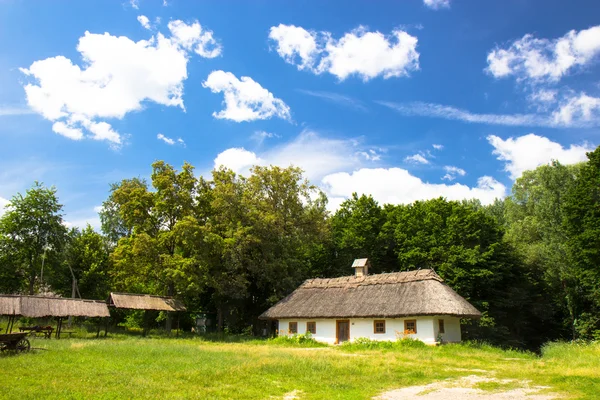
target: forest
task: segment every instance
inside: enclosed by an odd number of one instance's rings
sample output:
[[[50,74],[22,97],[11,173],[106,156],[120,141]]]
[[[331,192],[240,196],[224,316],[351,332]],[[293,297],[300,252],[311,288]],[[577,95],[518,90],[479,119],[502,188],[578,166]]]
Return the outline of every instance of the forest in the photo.
[[[379,204],[370,196],[354,194],[333,213],[327,212],[327,198],[319,188],[310,184],[297,167],[255,167],[247,178],[225,168],[215,169],[210,180],[196,175],[192,165],[185,163],[179,170],[161,160],[153,163],[149,181],[136,177],[112,184],[100,211],[101,233],[91,228],[67,228],[56,188],[36,182],[24,193],[16,193],[0,218],[0,293],[53,293],[71,298],[76,278],[78,297],[105,300],[111,291],[169,295],[181,299],[191,311],[213,314],[219,330],[259,333],[257,316],[295,289],[305,278],[350,276],[352,259],[364,257],[371,259],[372,273],[431,268],[484,314],[480,321],[464,321],[463,337],[509,347],[536,349],[549,340],[600,340],[600,147],[588,154],[588,162],[567,166],[554,162],[526,172],[514,182],[510,196],[485,206],[476,200],[450,201],[440,198],[399,205]]]

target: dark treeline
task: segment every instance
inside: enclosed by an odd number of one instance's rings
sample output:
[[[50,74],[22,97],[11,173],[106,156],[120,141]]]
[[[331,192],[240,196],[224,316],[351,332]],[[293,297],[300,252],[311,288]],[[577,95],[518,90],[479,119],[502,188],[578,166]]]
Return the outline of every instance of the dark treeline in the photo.
[[[195,176],[192,165],[186,164],[179,170],[160,161],[153,164],[150,182],[135,177],[113,185],[101,211],[102,234],[89,227],[82,229],[65,229],[56,190],[37,183],[24,195],[16,194],[0,220],[0,293],[30,293],[52,292],[72,297],[74,277],[81,297],[105,299],[111,290],[176,296],[184,301],[190,310],[212,313],[221,329],[237,332],[259,326],[257,316],[308,278],[351,275],[350,266],[354,258],[369,257],[373,273],[432,268],[454,289],[484,313],[480,321],[465,321],[464,336],[507,346],[534,348],[551,339],[600,339],[600,147],[581,164],[566,167],[556,162],[527,172],[515,182],[510,196],[485,207],[475,200],[449,201],[441,198],[404,205],[380,205],[370,196],[352,196],[331,216],[326,210],[326,195],[306,181],[298,168],[256,167],[248,178],[226,169],[214,170],[210,181]]]

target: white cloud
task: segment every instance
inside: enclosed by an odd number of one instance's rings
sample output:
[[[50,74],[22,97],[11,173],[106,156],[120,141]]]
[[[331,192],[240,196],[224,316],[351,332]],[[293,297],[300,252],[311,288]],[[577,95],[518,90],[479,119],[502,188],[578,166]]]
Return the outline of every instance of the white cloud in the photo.
[[[175,144],[175,140],[167,137],[161,133],[157,134],[157,139],[161,140],[170,145],[174,145]]]
[[[351,173],[341,172],[326,176],[323,180],[324,187],[332,200],[333,205],[338,205],[342,200],[351,196],[353,192],[360,194],[372,195],[374,199],[381,203],[402,204],[410,203],[419,200],[426,200],[442,196],[450,200],[458,200],[475,198],[480,200],[483,204],[490,204],[497,198],[503,198],[506,194],[506,187],[502,184],[489,176],[479,177],[476,188],[456,183],[451,185],[443,184],[432,184],[410,174],[407,170],[399,168],[363,168]]]
[[[214,161],[214,168],[216,169],[222,166],[226,167],[239,174],[248,175],[250,167],[264,164],[264,161],[254,153],[243,148],[230,148],[218,154]]]
[[[553,160],[557,160],[563,164],[573,164],[587,160],[586,152],[592,151],[593,147],[586,143],[582,145],[572,145],[568,148],[564,148],[561,144],[552,141],[547,138],[530,133],[526,135],[515,138],[511,137],[505,140],[495,135],[491,135],[487,137],[488,142],[494,147],[493,154],[497,155],[497,159],[505,162],[505,171],[509,172],[512,179],[520,177],[525,170],[531,170],[543,164],[547,164]]]
[[[598,103],[599,99],[580,94],[579,96],[567,97],[560,108],[549,114],[494,114],[476,113],[446,105],[419,102],[403,103],[398,103],[379,101],[378,103],[394,110],[403,115],[439,118],[474,123],[509,126],[540,127],[591,127],[600,126],[600,119]]]
[[[423,0],[424,4],[428,7],[435,10],[443,8],[450,8],[450,0]]]
[[[84,138],[84,135],[81,129],[75,128],[70,127],[65,123],[61,121],[58,121],[53,124],[52,129],[54,132],[73,140],[80,140]]]
[[[531,80],[535,82],[547,80],[552,81],[558,81],[575,67],[580,67],[592,63],[600,52],[600,25],[577,32],[573,29],[560,38],[554,39],[539,39],[530,34],[524,36],[504,49],[498,47],[490,52],[487,57],[488,65],[486,70],[496,78],[507,77],[513,75],[519,80]]]
[[[215,166],[224,165],[235,171],[247,175],[250,167],[254,165],[274,165],[284,167],[292,165],[304,169],[306,177],[313,181],[317,181],[327,174],[352,168],[361,165],[361,159],[356,156],[357,144],[356,140],[332,139],[322,137],[315,132],[306,130],[293,140],[287,143],[276,146],[266,151],[258,153],[251,152],[241,148],[228,149],[218,155],[215,161]]]
[[[151,29],[151,26],[149,20],[146,16],[142,15],[141,15],[137,17],[138,22],[146,29]]]
[[[417,38],[400,29],[393,30],[390,35],[386,36],[377,31],[373,32],[368,31],[366,27],[361,26],[345,34],[338,40],[333,38],[331,32],[316,32],[292,25],[280,25],[271,27],[269,37],[274,43],[277,52],[286,62],[296,66],[300,70],[307,70],[316,74],[327,72],[335,76],[341,81],[352,75],[357,75],[365,81],[381,76],[385,78],[408,76],[411,72],[419,69],[419,54],[416,49],[417,45]]]
[[[24,86],[28,103],[31,109],[54,123],[53,130],[57,133],[69,138],[78,140],[87,136],[97,140],[108,140],[114,147],[123,144],[123,138],[105,119],[121,119],[129,112],[142,110],[144,102],[152,102],[163,105],[183,108],[183,83],[187,78],[188,46],[198,45],[203,41],[201,32],[195,41],[188,37],[184,47],[181,36],[167,38],[160,33],[147,40],[133,41],[127,37],[85,32],[84,36],[80,38],[76,49],[83,57],[83,68],[64,56],[58,56],[36,61],[28,68],[20,70],[33,80]],[[180,21],[175,21],[179,30],[185,25]]]
[[[93,209],[95,213],[99,213],[103,211],[103,206],[101,205],[97,206],[96,205]]]
[[[411,156],[407,156],[404,160],[406,162],[408,162],[418,164],[429,164],[429,160],[428,160],[421,154],[415,154]]]
[[[446,180],[451,181],[455,179],[456,179],[457,175],[460,176],[465,176],[467,172],[463,169],[455,166],[444,166],[444,171],[445,169],[446,173],[442,178],[442,180]]]
[[[139,9],[139,0],[130,0],[130,6],[135,9]]]
[[[176,139],[170,138],[161,133],[158,133],[157,135],[157,139],[162,141],[169,145],[173,145],[177,143],[184,147],[185,147],[185,142],[184,140],[180,138]]]
[[[377,151],[373,149],[369,149],[368,151],[361,151],[357,153],[359,155],[365,158],[365,160],[372,161],[379,161],[381,160],[381,156]]]
[[[211,72],[206,81],[202,83],[203,87],[208,88],[214,93],[224,93],[224,99],[225,109],[218,112],[214,112],[213,117],[221,119],[229,119],[238,122],[268,119],[274,116],[287,120],[291,119],[290,112],[290,108],[280,99],[274,97],[273,94],[249,77],[243,76],[239,79],[232,73],[220,70]]]
[[[179,20],[168,22],[168,27],[172,35],[171,40],[186,50],[193,51],[203,57],[208,58],[215,58],[221,54],[222,49],[219,43],[214,39],[212,31],[203,28],[198,21],[196,21],[190,25],[187,24]]]
[[[441,150],[445,147],[443,145],[439,144],[433,144],[432,147],[437,150]]]
[[[406,203],[443,196],[454,201],[472,197],[479,199],[485,204],[490,204],[496,197],[505,197],[506,187],[488,176],[479,178],[476,188],[460,184],[430,184],[410,174],[407,170],[399,168],[364,168],[365,163],[375,161],[366,159],[363,153],[372,156],[376,151],[361,149],[357,141],[350,139],[337,139],[325,138],[312,131],[304,131],[295,140],[260,153],[252,152],[242,148],[230,148],[219,154],[215,159],[214,166],[224,165],[241,174],[248,175],[250,167],[257,165],[297,166],[303,169],[306,177],[314,183],[319,184],[327,194],[330,201],[329,208],[334,211],[343,200],[351,196],[353,192],[373,195],[375,199],[383,203]]]
[[[336,93],[329,92],[323,91],[314,91],[299,89],[298,91],[305,94],[315,97],[321,98],[334,103],[344,106],[356,109],[362,111],[367,111],[366,107],[360,100],[347,96]]]
[[[553,112],[553,119],[556,124],[559,125],[569,126],[579,122],[585,122],[597,124],[600,119],[600,98],[588,96],[587,94],[581,92],[581,94],[569,97],[562,101],[557,110]]]

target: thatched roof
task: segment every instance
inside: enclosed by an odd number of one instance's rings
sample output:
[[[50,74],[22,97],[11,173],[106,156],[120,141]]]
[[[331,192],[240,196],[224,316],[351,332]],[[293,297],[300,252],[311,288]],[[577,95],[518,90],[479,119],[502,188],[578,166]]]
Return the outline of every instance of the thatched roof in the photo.
[[[52,297],[11,295],[0,295],[0,315],[17,315],[34,318],[43,317],[67,317],[71,316],[94,317],[109,317],[109,312],[106,303],[101,301]]]
[[[141,294],[119,293],[111,293],[109,299],[108,304],[117,308],[132,309],[166,311],[185,311],[186,309],[184,305],[179,301],[171,297],[165,297]]]
[[[297,289],[261,315],[261,319],[314,318],[386,318],[431,315],[445,315],[476,318],[481,317],[481,313],[467,301],[448,286],[443,281],[432,269],[371,275],[359,277],[351,276],[328,279],[311,279],[306,281]]]

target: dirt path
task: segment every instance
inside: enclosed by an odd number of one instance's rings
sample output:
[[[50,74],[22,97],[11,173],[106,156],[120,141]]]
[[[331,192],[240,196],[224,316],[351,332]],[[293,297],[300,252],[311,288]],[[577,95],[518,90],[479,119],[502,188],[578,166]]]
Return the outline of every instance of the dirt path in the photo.
[[[409,387],[386,392],[375,398],[377,400],[401,400],[405,399],[440,400],[456,399],[467,400],[548,400],[559,399],[555,394],[547,393],[539,393],[548,387],[530,386],[529,381],[507,380],[502,380],[491,377],[472,375],[456,380],[448,380],[427,385]],[[476,387],[481,384],[498,389],[492,390],[483,390]]]

